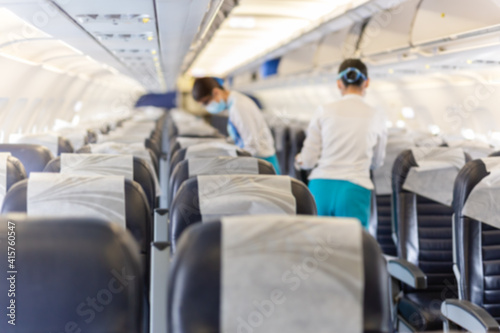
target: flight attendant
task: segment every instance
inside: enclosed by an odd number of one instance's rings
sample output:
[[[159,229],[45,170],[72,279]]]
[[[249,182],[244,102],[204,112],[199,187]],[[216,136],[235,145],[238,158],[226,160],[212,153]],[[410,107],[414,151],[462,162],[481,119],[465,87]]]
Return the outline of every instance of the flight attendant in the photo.
[[[342,96],[340,100],[324,106],[319,109],[310,123],[305,141],[301,153],[295,158],[299,167],[306,170],[311,170],[309,187],[316,201],[319,215],[324,216],[353,217],[359,219],[364,227],[368,229],[371,201],[371,191],[375,188],[370,178],[370,169],[375,169],[381,166],[384,160],[387,137],[385,114],[366,103],[363,98],[370,83],[366,65],[358,59],[347,59],[340,65],[337,84]]]
[[[234,141],[237,146],[249,152],[252,156],[260,158],[269,162],[273,165],[277,173],[280,174],[280,167],[276,155],[273,138],[270,130],[258,106],[248,97],[236,91],[230,91],[223,88],[216,79],[208,77],[196,79],[193,88],[192,93],[195,100],[203,105],[209,113],[216,114],[229,110],[228,132],[230,136]]]

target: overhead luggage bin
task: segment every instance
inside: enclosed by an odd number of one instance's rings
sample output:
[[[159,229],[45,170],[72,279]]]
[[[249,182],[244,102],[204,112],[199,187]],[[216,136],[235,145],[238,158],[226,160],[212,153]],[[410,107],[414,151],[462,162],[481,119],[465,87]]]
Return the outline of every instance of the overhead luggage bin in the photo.
[[[363,22],[358,22],[343,29],[333,32],[325,37],[319,46],[316,54],[315,63],[317,67],[330,67],[339,63],[343,60],[354,56],[356,51],[359,39],[363,29]]]
[[[301,47],[293,51],[286,55],[282,58],[278,68],[278,75],[282,76],[285,75],[294,74],[311,71],[314,67],[314,61],[318,46],[318,43],[311,43]]]
[[[359,46],[359,50],[363,56],[368,56],[408,48],[410,47],[410,35],[413,21],[416,14],[418,5],[422,0],[409,0],[398,6],[376,14],[371,18],[363,32]]]
[[[423,0],[420,5],[416,15],[412,30],[411,41],[413,45],[421,45],[442,40],[453,40],[461,37],[472,36],[476,33],[489,28],[498,27],[500,12],[500,7],[498,1],[492,0],[462,1],[457,1],[449,0],[445,1]]]

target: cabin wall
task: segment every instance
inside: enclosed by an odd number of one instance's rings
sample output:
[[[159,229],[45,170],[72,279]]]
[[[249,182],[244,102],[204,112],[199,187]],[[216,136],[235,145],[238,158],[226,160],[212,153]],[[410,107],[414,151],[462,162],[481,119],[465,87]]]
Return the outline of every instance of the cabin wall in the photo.
[[[2,73],[3,82],[0,86],[0,142],[8,142],[9,134],[16,133],[30,133],[51,131],[57,119],[72,123],[87,122],[104,117],[111,117],[129,112],[138,96],[144,91],[130,90],[130,86],[124,85],[117,81],[92,79],[81,75],[74,75],[51,69],[10,57],[0,56],[0,73]]]

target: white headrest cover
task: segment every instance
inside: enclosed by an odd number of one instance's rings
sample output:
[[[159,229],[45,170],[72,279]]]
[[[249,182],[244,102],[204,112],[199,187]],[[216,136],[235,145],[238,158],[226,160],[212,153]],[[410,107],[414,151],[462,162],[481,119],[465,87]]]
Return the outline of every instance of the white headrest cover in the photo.
[[[398,156],[401,152],[414,146],[413,140],[408,136],[404,137],[390,137],[388,140],[386,150],[386,155],[384,160],[384,164],[373,172],[374,178],[374,182],[375,188],[377,195],[387,195],[392,193],[391,178],[392,180],[392,168],[394,163]]]
[[[259,174],[258,159],[250,157],[234,157],[222,156],[224,157],[204,158],[197,158],[189,159],[189,177],[192,177],[200,175],[215,175],[238,174],[254,175]]]
[[[11,153],[6,152],[8,153],[0,153],[0,205],[2,204],[6,194],[7,190],[7,178],[8,164],[8,160],[11,155]]]
[[[122,176],[130,180],[134,179],[133,159],[134,159],[133,155],[122,155],[100,154],[61,154],[61,174],[65,174],[87,176],[93,176],[100,175],[104,176],[109,175]]]
[[[129,144],[113,142],[106,142],[99,144],[90,144],[91,152],[101,154],[130,154],[135,157],[143,159],[148,165],[150,171],[154,178],[156,192],[156,196],[159,196],[161,192],[159,181],[154,167],[150,153],[144,146],[145,145],[141,143],[133,144]]]
[[[209,143],[204,143],[191,146],[187,147],[186,152],[185,159],[197,158],[208,157],[225,156],[229,156],[236,157],[237,155],[238,147],[234,145],[225,143],[215,142]]]
[[[240,175],[221,175],[219,176],[198,176],[198,190],[200,209],[203,221],[208,221],[216,219],[222,216],[268,214],[291,215],[296,214],[296,201],[291,190],[291,178],[286,176],[272,176],[260,175],[256,176]]]
[[[120,176],[76,176],[53,173],[31,173],[28,184],[27,203],[27,211],[28,215],[46,216],[67,216],[80,217],[82,216],[100,218],[117,224],[125,228],[126,227],[125,206],[125,190],[124,177]]]
[[[488,224],[500,229],[500,207],[499,203],[500,193],[500,157],[483,158],[482,160],[486,166],[487,170],[490,174],[484,178],[473,188],[466,201],[461,214]]]
[[[445,205],[451,206],[453,195],[453,188],[455,179],[459,171],[465,164],[465,155],[463,149],[459,148],[447,148],[443,147],[427,148],[422,147],[420,148],[413,148],[412,152],[419,167],[412,167],[409,172],[402,189],[410,191]]]
[[[215,142],[224,143],[227,141],[224,139],[204,138],[195,138],[177,137],[176,140],[179,144],[181,148],[186,148],[191,146],[200,144],[205,143],[211,143]]]
[[[364,273],[362,230],[360,223],[354,219],[308,217],[302,216],[253,216],[224,218],[222,222],[221,277],[221,332],[258,332],[269,333],[340,332],[359,333],[363,332]]]
[[[9,138],[9,143],[26,144],[34,144],[43,146],[49,149],[54,156],[58,156],[59,146],[59,135],[52,133],[42,133],[40,134],[11,134]]]
[[[470,155],[472,159],[479,159],[484,158],[493,153],[494,149],[488,144],[483,142],[475,141],[460,141],[456,142],[450,142],[447,144],[451,147],[463,148],[464,151]]]

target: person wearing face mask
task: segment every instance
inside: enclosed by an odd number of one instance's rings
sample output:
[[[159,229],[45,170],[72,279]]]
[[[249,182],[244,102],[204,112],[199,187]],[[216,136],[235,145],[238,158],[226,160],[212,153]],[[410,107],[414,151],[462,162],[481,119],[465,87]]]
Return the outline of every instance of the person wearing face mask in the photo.
[[[347,59],[340,65],[337,85],[342,95],[341,99],[328,105],[321,107],[310,123],[305,141],[301,152],[296,158],[297,167],[307,170],[311,170],[309,188],[316,201],[319,215],[324,216],[350,217],[359,219],[364,227],[368,229],[371,201],[371,192],[374,188],[370,175],[370,169],[375,169],[381,166],[384,160],[387,137],[386,120],[385,114],[366,103],[363,99],[370,82],[366,65],[358,59]]]
[[[217,114],[227,110],[229,114],[228,127],[228,133],[238,147],[247,151],[254,156],[270,162],[274,167],[277,173],[280,174],[280,167],[276,155],[273,136],[258,106],[248,97],[236,91],[230,91],[223,88],[216,79],[209,77],[195,79],[192,92],[193,98],[204,106],[207,111],[212,114]]]

